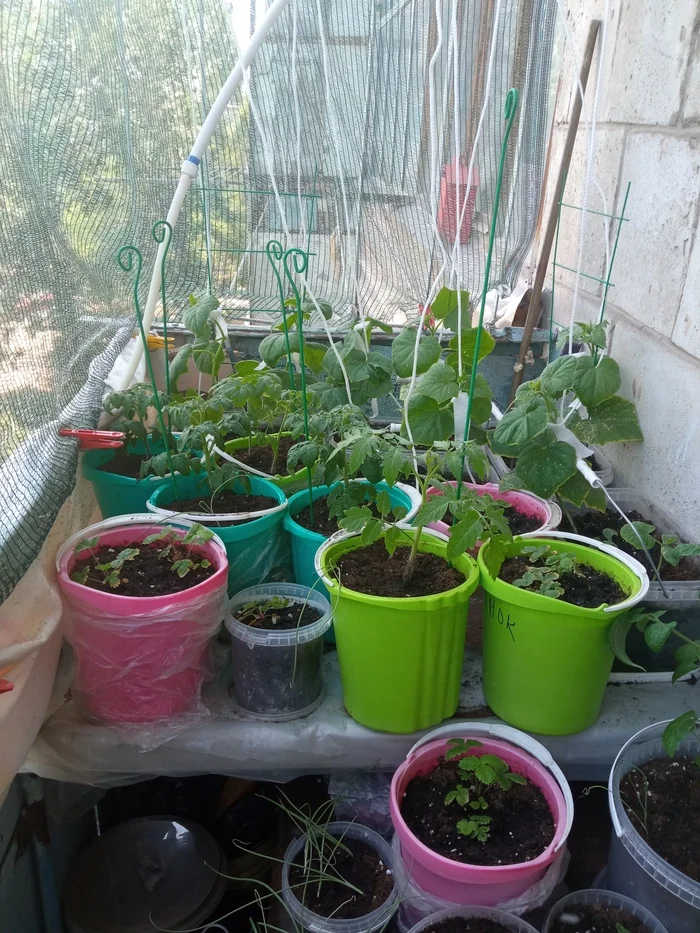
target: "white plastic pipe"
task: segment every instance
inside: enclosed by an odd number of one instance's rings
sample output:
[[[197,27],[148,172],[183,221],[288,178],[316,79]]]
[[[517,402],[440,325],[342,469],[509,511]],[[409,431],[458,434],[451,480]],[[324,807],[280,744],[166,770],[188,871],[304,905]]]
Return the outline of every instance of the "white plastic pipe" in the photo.
[[[275,0],[256,29],[247,46],[238,59],[231,73],[212,106],[194,142],[190,153],[182,166],[179,182],[166,218],[170,226],[174,229],[189,188],[193,180],[197,176],[202,155],[207,147],[222,115],[240,84],[245,70],[250,66],[258,50],[282,12],[288,5],[291,0]],[[161,286],[161,265],[166,242],[158,247],[143,317],[144,330],[148,331],[152,325],[155,309]],[[121,388],[125,389],[129,386],[143,353],[143,348],[140,344],[122,380]]]

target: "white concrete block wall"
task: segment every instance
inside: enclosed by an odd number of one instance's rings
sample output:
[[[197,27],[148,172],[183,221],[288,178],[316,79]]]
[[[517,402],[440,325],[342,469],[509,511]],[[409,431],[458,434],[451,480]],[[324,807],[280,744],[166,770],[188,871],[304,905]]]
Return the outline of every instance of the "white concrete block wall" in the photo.
[[[632,184],[623,227],[605,317],[614,324],[612,351],[623,370],[623,393],[636,402],[646,439],[642,444],[610,445],[605,450],[615,466],[620,485],[633,485],[676,518],[680,525],[700,540],[700,241],[697,234],[700,211],[700,0],[568,0],[567,25],[575,41],[577,62],[581,61],[589,20],[602,17],[607,7],[609,17],[598,101],[594,168],[609,209],[619,212],[628,182]],[[563,209],[557,261],[602,278],[605,265],[604,227],[601,218],[588,214],[579,262],[581,212]],[[585,160],[600,52],[599,42],[565,195],[567,203],[582,205],[586,172]],[[554,127],[553,158],[547,204],[557,196],[552,188],[564,140],[573,88],[574,62],[569,48],[563,53],[562,82]],[[574,275],[558,269],[555,278],[555,320],[567,324],[574,300]],[[575,316],[579,320],[595,318],[600,307],[601,287],[591,279],[580,279]],[[592,185],[587,206],[600,212],[604,207],[600,192]]]

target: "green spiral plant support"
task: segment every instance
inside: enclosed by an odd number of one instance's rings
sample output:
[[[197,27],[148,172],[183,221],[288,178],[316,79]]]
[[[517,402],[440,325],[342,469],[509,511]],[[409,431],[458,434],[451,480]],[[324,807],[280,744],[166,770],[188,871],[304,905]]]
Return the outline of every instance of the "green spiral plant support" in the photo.
[[[518,91],[512,87],[507,94],[504,111],[506,126],[504,136],[502,141],[489,238],[487,256],[481,298],[479,318],[477,328],[470,381],[464,432],[460,474],[457,487],[457,499],[461,494],[466,456],[466,445],[470,429],[473,398],[476,383],[477,365],[479,358],[480,345],[492,259],[495,236],[498,222],[499,206],[508,142],[518,106]]]
[[[159,220],[154,223],[152,230],[152,237],[157,244],[165,243],[161,264],[161,299],[163,319],[164,353],[164,364],[166,391],[169,398],[171,393],[170,380],[166,299],[166,281],[165,268],[168,251],[171,244],[173,233],[172,225],[166,220]]]
[[[281,277],[277,268],[277,263],[284,258],[284,250],[282,245],[277,239],[272,239],[266,244],[265,251],[268,259],[277,282],[280,300],[280,304],[287,356],[290,381],[290,389],[294,389],[295,385],[294,370],[286,312],[284,288]]]
[[[132,245],[124,245],[117,252],[117,262],[122,271],[131,272],[134,266],[134,258],[136,263],[136,272],[133,287],[133,300],[144,352],[144,357],[150,378],[159,425],[163,438],[170,475],[176,502],[180,500],[171,456],[168,433],[167,433],[157,385],[147,343],[139,297],[139,287],[143,263],[143,258],[139,249]]]
[[[308,254],[303,250],[297,247],[287,248],[283,255],[283,263],[285,275],[291,286],[296,305],[296,316],[299,345],[300,380],[301,384],[302,402],[305,436],[309,438],[309,426],[308,403],[306,391],[306,382],[303,329],[303,318],[300,295],[293,275],[302,275],[306,272],[308,264]],[[312,529],[314,525],[313,504],[313,488],[311,468],[307,466],[310,522]]]

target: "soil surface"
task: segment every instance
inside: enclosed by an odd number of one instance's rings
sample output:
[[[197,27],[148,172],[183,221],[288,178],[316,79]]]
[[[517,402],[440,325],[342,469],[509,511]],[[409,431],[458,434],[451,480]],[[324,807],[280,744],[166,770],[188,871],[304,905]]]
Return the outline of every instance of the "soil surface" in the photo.
[[[457,822],[473,812],[460,806],[455,802],[445,806],[444,800],[447,793],[466,780],[459,773],[457,761],[442,760],[431,773],[413,778],[408,784],[401,807],[401,813],[407,825],[418,839],[436,853],[459,862],[483,866],[513,864],[532,860],[542,853],[553,839],[555,830],[552,814],[541,790],[530,782],[523,785],[513,784],[506,792],[496,783],[483,787],[481,793],[488,805],[487,814],[492,817],[488,841],[484,843],[461,834],[456,829]]]
[[[309,875],[305,876],[303,864],[303,849],[296,858],[290,873],[290,880],[296,896],[308,909],[321,916],[340,920],[361,918],[379,908],[390,896],[395,883],[390,868],[383,862],[374,849],[362,841],[345,837],[342,841],[343,848],[338,848],[331,867],[324,867],[324,875],[332,874],[363,892],[359,894],[341,882],[324,881],[320,884],[314,880],[314,868],[317,876],[319,867],[317,857],[310,867]]]
[[[621,925],[628,933],[651,933],[648,927],[625,910],[606,905],[580,905],[573,904],[567,906],[563,912],[551,923],[551,933],[617,933]]]
[[[650,760],[627,774],[620,783],[621,798],[631,822],[654,850],[664,859],[696,882],[700,881],[700,768],[691,757],[678,756],[672,759],[662,758]],[[645,801],[647,808],[645,821],[642,805]]]
[[[268,600],[262,600],[250,609],[243,608],[236,610],[236,620],[252,628],[271,631],[291,630],[314,623],[322,617],[322,613],[317,609],[309,605],[305,605],[299,601],[290,601],[290,606],[261,609]]]
[[[612,528],[619,532],[626,523],[615,511],[600,512],[592,511],[579,515],[572,515],[578,533],[604,542],[603,529]],[[700,562],[695,558],[682,558],[675,567],[664,562],[661,569],[661,576],[663,580],[673,581],[696,580],[700,578]],[[648,560],[642,547],[637,549],[622,539],[618,534],[610,543],[638,559],[648,569]],[[626,513],[631,521],[642,521],[653,524],[648,518],[634,510]],[[660,547],[657,543],[649,552],[656,566],[660,557]],[[661,537],[661,533],[657,530],[655,536]]]
[[[211,493],[208,488],[203,490],[201,495],[187,499],[169,503],[163,506],[177,513],[196,514],[235,514],[259,511],[272,508],[278,504],[276,500],[269,496],[240,494],[230,490],[220,490],[214,498],[212,507]],[[235,524],[244,524],[255,519],[250,518],[242,522],[206,521],[207,527],[223,527]]]
[[[94,550],[91,557],[77,561],[71,575],[82,570],[87,564],[92,567],[84,586],[116,595],[138,597],[159,596],[183,591],[200,583],[215,573],[215,567],[191,569],[184,577],[180,577],[172,568],[173,560],[187,558],[197,562],[201,559],[198,554],[183,547],[165,557],[158,556],[158,551],[164,547],[162,541],[151,545],[136,545],[139,549],[139,554],[131,560],[124,562],[120,574],[121,581],[118,587],[113,587],[104,582],[105,572],[93,568],[98,564],[106,564],[114,560],[122,549],[103,546]]]
[[[425,928],[423,933],[510,933],[508,928],[497,922],[487,918],[477,918],[451,917]]]
[[[313,501],[313,523],[312,525],[309,506],[305,507],[294,516],[294,521],[307,529],[319,533],[327,538],[339,530],[338,519],[329,515],[329,508],[326,496]],[[374,517],[379,518],[381,517],[375,503],[367,500],[361,505],[369,507]]]
[[[585,608],[596,608],[605,603],[613,605],[624,600],[628,595],[615,580],[605,574],[585,565],[581,565],[578,573],[569,573],[561,574],[558,582],[566,592],[558,599]],[[514,580],[520,579],[527,570],[545,565],[541,562],[533,563],[519,557],[511,557],[504,561],[499,574],[500,579],[512,584]],[[528,592],[536,592],[531,588]]]
[[[341,585],[358,592],[385,597],[416,597],[444,592],[460,586],[466,578],[464,574],[452,566],[442,557],[428,553],[418,553],[412,576],[408,582],[404,582],[403,575],[410,552],[410,547],[400,545],[390,558],[382,539],[368,546],[345,553],[338,559],[337,568]]]
[[[97,467],[100,471],[136,479],[140,479],[140,472],[142,463],[151,457],[147,454],[126,453],[118,452],[115,457]]]
[[[273,470],[274,451],[270,445],[254,446],[250,451],[246,448],[231,451],[231,455],[241,462],[253,468],[269,474],[285,476],[290,475],[287,466],[287,452],[298,442],[290,437],[281,437],[274,472]]]

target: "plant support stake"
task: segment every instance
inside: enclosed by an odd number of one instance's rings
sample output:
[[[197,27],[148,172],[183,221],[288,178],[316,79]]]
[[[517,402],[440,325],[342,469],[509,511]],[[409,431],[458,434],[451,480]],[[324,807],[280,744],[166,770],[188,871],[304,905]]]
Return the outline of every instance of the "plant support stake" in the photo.
[[[462,447],[460,476],[458,477],[457,498],[461,496],[466,456],[466,445],[469,434],[473,400],[476,382],[477,367],[479,356],[481,338],[495,237],[498,220],[499,206],[502,183],[506,159],[508,142],[518,106],[518,91],[512,87],[507,94],[504,111],[506,126],[501,148],[494,202],[481,298],[479,318],[477,327],[471,373]]]
[[[277,268],[277,263],[283,259],[284,251],[281,243],[278,240],[272,239],[266,244],[265,251],[277,283],[280,299],[280,304],[287,356],[290,381],[290,389],[293,390],[295,386],[294,370],[286,312],[285,300],[283,283]]]
[[[172,240],[173,232],[172,227],[167,220],[159,220],[154,223],[152,230],[152,237],[157,244],[165,244],[162,252],[161,267],[161,297],[163,321],[164,353],[164,364],[166,393],[170,398],[170,377],[166,298],[166,284],[165,267],[168,251]],[[148,355],[147,346],[144,351]]]
[[[162,433],[172,486],[175,496],[175,501],[179,501],[179,495],[170,453],[169,436],[166,430],[159,394],[151,359],[148,350],[147,341],[139,299],[138,289],[142,270],[143,260],[140,250],[132,245],[125,245],[120,248],[117,254],[117,262],[121,269],[128,272],[132,270],[135,256],[136,260],[136,273],[133,286],[133,299],[143,347],[145,359],[154,396],[154,400],[160,429]]]
[[[303,418],[304,420],[305,439],[308,440],[309,436],[308,402],[306,392],[306,382],[304,348],[303,321],[303,315],[300,295],[290,268],[290,260],[297,275],[303,276],[308,266],[308,253],[297,247],[293,247],[286,250],[283,256],[284,273],[291,285],[296,305],[296,321],[299,340],[299,355]],[[314,525],[313,504],[313,488],[311,467],[307,467],[309,495],[309,512],[311,529]]]

